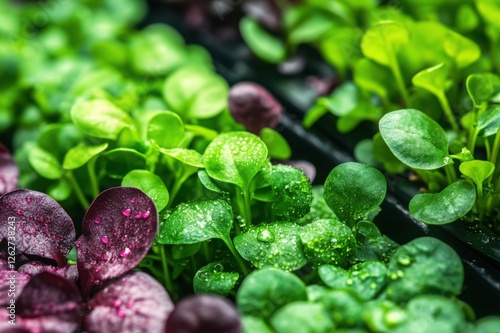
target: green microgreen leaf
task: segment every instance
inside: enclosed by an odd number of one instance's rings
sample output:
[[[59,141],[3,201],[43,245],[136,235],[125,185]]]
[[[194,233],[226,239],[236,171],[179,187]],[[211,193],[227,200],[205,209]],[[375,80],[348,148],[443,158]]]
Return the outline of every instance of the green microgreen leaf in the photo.
[[[386,290],[386,294],[388,298],[395,301],[402,302],[409,300],[415,296],[420,294],[457,295],[461,292],[464,279],[464,269],[460,258],[456,252],[448,245],[437,239],[429,237],[423,237],[414,240],[400,247],[396,252],[392,258],[388,268],[389,272],[390,281]]]
[[[495,169],[495,165],[489,161],[477,160],[473,160],[471,161],[467,161],[460,164],[459,168],[461,173],[468,177],[472,179],[477,186],[482,186],[483,182],[491,175],[492,175]]]
[[[253,316],[267,320],[280,308],[289,303],[307,300],[307,294],[305,285],[302,280],[292,273],[273,268],[266,268],[261,270],[255,271],[248,275],[242,283],[236,296],[236,301],[238,308],[243,315],[248,315]]]
[[[477,128],[479,136],[486,137],[494,135],[498,132],[500,125],[500,105],[495,105],[490,108],[481,114],[478,120]]]
[[[76,169],[84,165],[88,162],[93,158],[98,155],[102,152],[108,147],[108,143],[104,143],[96,146],[81,145],[71,148],[66,154],[64,158],[63,165],[63,169],[69,170]]]
[[[412,81],[413,85],[424,89],[430,92],[435,95],[438,95],[445,91],[449,85],[447,82],[450,68],[443,63],[437,65],[423,70],[419,72],[413,76]]]
[[[280,309],[271,317],[270,321],[272,326],[277,333],[296,333],[299,326],[302,333],[324,333],[331,332],[334,325],[329,314],[326,310],[323,304],[319,303],[299,302],[293,302]]]
[[[75,104],[71,110],[71,117],[75,125],[85,134],[97,138],[115,140],[124,128],[131,126],[132,120],[126,112],[120,109],[110,102],[106,100],[93,100],[89,101],[86,101]]]
[[[193,284],[194,290],[196,294],[202,294],[207,293],[212,294],[216,294],[224,296],[228,295],[234,288],[239,278],[239,274],[235,272],[224,272],[224,266],[219,262],[214,262],[200,268],[193,277]]]
[[[472,74],[467,77],[466,83],[467,91],[475,107],[480,107],[483,102],[486,102],[499,93],[500,93],[500,78],[498,75],[491,73],[480,73],[476,74]]]
[[[169,194],[167,189],[164,183],[160,177],[149,171],[145,170],[133,170],[126,174],[122,181],[121,186],[131,187],[135,187],[140,189],[148,195],[153,201],[156,205],[158,211],[164,210],[169,201]]]
[[[284,43],[278,38],[272,35],[261,27],[255,20],[247,16],[241,19],[240,24],[240,31],[246,43],[257,56],[271,63],[279,63],[285,60],[286,56],[286,49]]]
[[[233,224],[233,216],[231,206],[225,201],[216,199],[203,201],[179,204],[172,213],[161,226],[156,240],[161,244],[191,244],[200,242],[215,238],[227,240]]]
[[[28,156],[28,160],[32,168],[39,174],[43,177],[49,179],[58,179],[62,177],[63,173],[63,169],[61,165],[54,155],[47,151],[35,145],[30,151]]]
[[[197,168],[203,168],[204,166],[202,162],[202,155],[198,152],[196,150],[183,148],[177,148],[167,149],[159,148],[158,150],[162,153],[175,159],[181,162],[186,165]]]
[[[409,211],[418,219],[429,224],[445,224],[450,223],[462,217],[471,210],[474,205],[476,197],[476,192],[474,186],[470,183],[464,180],[460,180],[453,183],[438,193],[432,194],[429,193],[419,194],[412,198],[409,204]]]
[[[268,151],[266,145],[257,136],[247,132],[228,132],[220,135],[212,141],[206,149],[203,156],[203,162],[209,176],[220,181],[234,184],[244,189],[248,189],[250,183],[253,178],[259,171],[267,159]]]
[[[394,155],[401,161],[412,168],[428,170],[436,169],[453,162],[448,155],[448,140],[446,134],[439,124],[422,112],[414,109],[402,109],[404,110],[394,111],[387,114],[380,120],[379,125],[380,132],[384,140]]]
[[[269,157],[272,158],[282,160],[286,160],[290,159],[292,153],[289,145],[285,138],[278,132],[270,128],[265,128],[261,130],[260,136],[261,140],[266,144],[269,153]]]
[[[319,219],[302,227],[300,232],[300,236],[304,247],[304,252],[310,265],[315,266],[319,266],[325,264],[330,264],[341,267],[346,267],[356,250],[356,242],[353,234],[350,228],[335,218],[336,219]]]
[[[136,169],[145,169],[146,165],[146,159],[144,155],[133,149],[125,148],[118,148],[106,152],[102,155],[105,165],[106,175],[112,178],[117,178],[121,179],[130,171]]]
[[[409,32],[405,26],[399,22],[395,21],[381,21],[369,28],[363,37],[361,43],[361,48],[363,53],[366,57],[386,66],[391,66],[391,65],[395,58],[395,54],[401,46],[408,42],[409,38]]]
[[[324,195],[325,201],[339,218],[343,222],[352,227],[357,220],[361,219],[379,206],[385,197],[387,185],[384,176],[377,170],[367,165],[354,162],[348,162],[335,167],[330,173],[325,183],[324,190]]]
[[[162,148],[168,149],[176,147],[183,140],[184,134],[184,128],[182,120],[175,112],[163,111],[156,114],[152,117],[150,119],[147,126],[147,139]]]
[[[243,316],[242,319],[243,332],[264,333],[274,333],[267,325],[262,319],[252,316]]]
[[[252,227],[247,231],[235,237],[234,240],[235,247],[243,258],[249,261],[258,268],[269,267],[274,267],[292,271],[302,267],[308,262],[303,252],[299,234],[299,228],[296,224],[283,222],[279,223],[264,224],[256,227]]]
[[[479,59],[481,55],[481,51],[479,47],[475,42],[470,39],[463,36],[451,30],[448,31],[444,40],[444,48],[445,52],[455,63],[459,68],[464,68],[470,65]]]
[[[225,191],[222,191],[216,183],[209,177],[207,172],[204,170],[198,170],[198,178],[204,187],[209,190],[213,192],[219,193],[223,193]]]

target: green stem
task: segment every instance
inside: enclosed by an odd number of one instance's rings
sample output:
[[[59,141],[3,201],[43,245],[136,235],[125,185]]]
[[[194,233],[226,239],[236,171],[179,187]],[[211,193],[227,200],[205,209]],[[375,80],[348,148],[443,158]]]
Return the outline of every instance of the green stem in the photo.
[[[245,207],[245,222],[246,226],[250,226],[252,223],[252,218],[251,205],[250,194],[248,190],[249,189],[247,189],[243,191],[243,195]]]
[[[160,257],[161,257],[162,265],[164,280],[165,287],[167,291],[168,292],[173,294],[174,290],[169,271],[167,261],[165,250],[165,246],[163,245],[159,245]]]
[[[96,157],[93,157],[87,164],[87,168],[89,176],[91,188],[91,190],[93,198],[96,198],[99,194],[100,193],[99,189],[96,175],[95,170]]]
[[[249,274],[249,270],[246,265],[243,259],[239,254],[235,248],[232,242],[229,238],[227,239],[224,238],[222,239],[229,249],[233,256],[235,258],[242,273],[246,276]]]
[[[459,127],[457,122],[453,114],[452,110],[450,106],[447,98],[444,92],[442,91],[436,95],[442,107],[447,118],[450,123],[453,130],[457,133],[459,132]]]
[[[500,167],[497,163],[499,150],[500,150],[500,128],[499,128],[496,134],[494,142],[491,151],[490,159],[489,161],[495,165],[495,170],[493,174],[488,178],[488,181],[492,181],[493,179],[497,179],[497,183],[495,185],[495,191],[499,191],[500,189]]]
[[[456,181],[457,177],[455,169],[453,164],[449,164],[445,166],[446,180],[447,178],[448,185],[449,185]]]
[[[74,177],[71,171],[68,171],[65,175],[66,178],[70,183],[77,196],[78,199],[83,208],[86,210],[88,209],[90,205],[83,192],[80,186]]]
[[[247,189],[242,189],[244,188],[237,187],[236,190],[236,200],[240,215],[243,219],[243,224],[239,226],[245,230],[251,223],[250,197]]]
[[[403,98],[406,107],[410,107],[410,102],[409,95],[398,64],[396,59],[394,55],[391,60],[391,69],[394,76],[395,77],[398,88]]]
[[[167,207],[171,207],[182,186],[189,176],[187,177],[184,175],[180,176],[182,177],[176,177],[174,181],[174,183],[170,191],[169,192],[169,202],[167,206]]]

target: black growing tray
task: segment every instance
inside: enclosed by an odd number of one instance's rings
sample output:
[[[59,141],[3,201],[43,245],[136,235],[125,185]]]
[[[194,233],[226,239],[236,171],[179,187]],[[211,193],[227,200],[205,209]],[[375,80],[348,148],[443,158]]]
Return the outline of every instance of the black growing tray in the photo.
[[[340,134],[336,131],[333,117],[306,131],[300,123],[307,109],[315,102],[316,94],[312,87],[306,84],[305,73],[320,74],[322,70],[330,70],[320,61],[308,61],[311,67],[305,69],[304,73],[290,76],[279,74],[276,67],[257,60],[241,40],[220,40],[215,36],[191,28],[186,25],[179,7],[168,5],[160,1],[150,1],[150,10],[146,23],[166,23],[175,27],[184,37],[188,43],[195,43],[204,46],[212,55],[217,71],[232,84],[243,81],[253,81],[261,84],[270,90],[280,101],[284,107],[285,113],[277,129],[285,136],[293,150],[293,159],[307,160],[315,165],[317,169],[315,183],[322,184],[333,167],[341,163],[354,160],[352,153],[355,143],[370,136],[375,132],[373,128],[364,126],[348,134]],[[409,196],[406,185],[403,192],[400,186],[389,186],[389,192],[375,221],[383,233],[400,244],[404,244],[418,237],[429,236],[435,237],[445,242],[453,248],[461,258],[465,269],[465,281],[463,291],[460,298],[472,306],[478,316],[499,315],[500,293],[500,263],[470,247],[467,243],[452,234],[457,232],[448,227],[430,226],[415,219],[406,209]]]

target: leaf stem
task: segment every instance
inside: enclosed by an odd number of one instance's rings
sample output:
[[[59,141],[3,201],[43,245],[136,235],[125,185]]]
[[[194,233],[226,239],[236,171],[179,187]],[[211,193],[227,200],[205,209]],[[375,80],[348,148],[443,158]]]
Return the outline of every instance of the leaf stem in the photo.
[[[93,157],[87,164],[87,168],[89,176],[91,188],[92,195],[94,198],[98,196],[100,192],[99,189],[96,175],[95,170],[96,157]]]
[[[165,287],[168,293],[173,293],[174,291],[173,285],[171,280],[170,273],[168,267],[166,255],[165,250],[165,245],[159,245],[159,250],[162,263],[162,265],[164,280]]]
[[[449,164],[445,166],[446,180],[447,178],[448,185],[450,185],[454,182],[456,181],[457,177],[455,169],[453,164]]]
[[[435,95],[438,99],[444,111],[445,115],[450,123],[451,126],[453,130],[457,133],[459,132],[459,127],[457,122],[454,116],[451,108],[447,98],[444,92],[445,91],[441,91]],[[474,150],[468,149],[472,151]]]
[[[407,88],[403,79],[402,74],[395,56],[393,55],[391,58],[391,69],[394,76],[395,77],[398,88],[403,98],[406,107],[410,107],[410,100]]]
[[[249,274],[249,270],[246,265],[243,258],[240,256],[233,244],[230,238],[224,238],[222,239],[229,249],[233,256],[235,258],[242,273],[246,276]]]
[[[74,177],[72,172],[71,171],[67,171],[65,175],[66,178],[70,183],[77,196],[78,199],[83,208],[86,210],[88,209],[90,205],[83,192],[80,186]]]
[[[495,135],[495,139],[491,150],[490,161],[492,163],[495,165],[495,170],[493,174],[488,178],[488,181],[492,181],[493,179],[497,179],[497,184],[495,184],[495,189],[496,191],[500,190],[500,181],[499,179],[500,167],[497,163],[499,150],[500,150],[500,127]]]

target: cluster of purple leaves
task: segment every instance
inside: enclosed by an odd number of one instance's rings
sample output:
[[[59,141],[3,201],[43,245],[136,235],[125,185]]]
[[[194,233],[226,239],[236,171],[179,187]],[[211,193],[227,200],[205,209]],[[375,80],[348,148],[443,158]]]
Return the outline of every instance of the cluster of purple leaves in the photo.
[[[167,292],[158,282],[146,273],[132,270],[148,253],[158,230],[158,215],[153,201],[141,190],[129,187],[119,187],[106,190],[97,197],[86,212],[82,226],[82,233],[77,240],[73,221],[57,202],[44,193],[23,189],[12,190],[17,182],[17,167],[6,150],[1,150],[0,183],[4,189],[11,190],[0,197],[0,333],[29,332],[167,332],[171,333],[191,332],[241,332],[239,314],[229,301],[215,296],[197,296],[183,300],[175,307]],[[77,249],[77,265],[67,264],[67,256],[74,245]],[[11,305],[14,301],[15,311]]]

